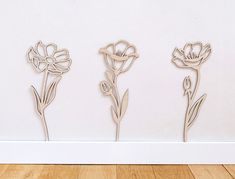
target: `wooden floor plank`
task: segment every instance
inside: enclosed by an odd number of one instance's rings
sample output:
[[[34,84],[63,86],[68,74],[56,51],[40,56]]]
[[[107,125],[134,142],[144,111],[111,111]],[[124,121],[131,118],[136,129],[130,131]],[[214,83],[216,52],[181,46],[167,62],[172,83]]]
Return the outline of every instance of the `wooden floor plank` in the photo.
[[[117,179],[155,179],[155,176],[151,165],[117,165]]]
[[[0,179],[1,177],[6,171],[9,166],[10,165],[0,165]]]
[[[8,166],[4,173],[1,173],[0,178],[9,179],[48,179],[52,178],[63,179],[69,179],[78,178],[79,172],[79,166],[71,165],[8,165]]]
[[[229,173],[227,171],[222,165],[189,165],[189,167],[191,170],[196,179],[233,179]]]
[[[81,165],[80,168],[79,179],[116,179],[116,165]]]
[[[60,179],[77,179],[79,176],[80,170],[80,166],[78,165],[44,165],[43,169],[40,174],[38,178],[41,179],[49,179],[53,178]]]
[[[232,165],[224,165],[224,166],[226,169],[231,175],[232,176],[235,178],[235,165],[234,164]]]
[[[32,165],[5,165],[7,166],[6,170],[2,173],[1,172],[0,178],[9,179],[25,179],[30,178],[35,179],[33,178],[38,178],[41,173],[43,166],[39,165],[38,166]]]
[[[186,165],[152,165],[155,175],[157,179],[194,179],[194,178],[188,166]]]
[[[115,179],[178,179],[230,179],[235,178],[235,165],[188,165],[140,165],[103,165],[0,165],[0,178],[9,179],[48,179],[52,178],[61,179]]]

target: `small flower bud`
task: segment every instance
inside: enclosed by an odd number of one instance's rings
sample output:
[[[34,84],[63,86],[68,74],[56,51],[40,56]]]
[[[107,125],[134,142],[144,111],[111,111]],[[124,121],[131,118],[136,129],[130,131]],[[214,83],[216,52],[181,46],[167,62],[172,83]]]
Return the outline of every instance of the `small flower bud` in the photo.
[[[110,95],[112,91],[112,88],[110,84],[108,84],[110,83],[106,81],[102,81],[101,83],[100,81],[100,88],[104,95]]]
[[[185,92],[189,91],[191,87],[191,80],[189,76],[185,77],[185,78],[183,82],[183,85]]]

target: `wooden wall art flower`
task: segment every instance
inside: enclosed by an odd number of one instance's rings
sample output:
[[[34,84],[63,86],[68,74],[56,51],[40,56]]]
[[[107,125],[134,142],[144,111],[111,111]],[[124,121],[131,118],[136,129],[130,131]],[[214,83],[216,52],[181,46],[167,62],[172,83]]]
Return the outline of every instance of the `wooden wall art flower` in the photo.
[[[184,93],[187,97],[187,109],[186,109],[184,126],[183,139],[185,143],[187,140],[187,134],[190,127],[191,127],[198,116],[202,105],[206,98],[207,94],[203,94],[195,103],[194,100],[199,86],[200,78],[200,73],[201,65],[208,60],[208,58],[211,53],[211,47],[209,44],[203,45],[203,44],[199,42],[197,43],[189,43],[185,45],[183,49],[181,49],[175,48],[172,55],[173,56],[172,61],[177,67],[181,68],[185,68],[192,69],[196,74],[196,80],[193,90],[192,87],[192,81],[190,77],[190,76],[185,77],[184,81],[183,82]]]
[[[100,49],[99,52],[103,55],[105,63],[107,67],[107,71],[105,72],[106,76],[106,80],[100,82],[100,88],[103,94],[110,97],[112,100],[113,104],[111,107],[111,112],[114,123],[115,121],[116,127],[116,141],[120,140],[119,139],[120,127],[121,120],[122,120],[127,109],[128,103],[129,93],[128,89],[127,89],[122,97],[120,97],[119,92],[117,85],[117,80],[119,75],[124,73],[128,71],[139,56],[136,51],[136,47],[133,45],[128,43],[127,41],[121,40],[116,43],[110,44],[105,47]]]
[[[57,86],[62,77],[62,75],[70,70],[71,61],[70,56],[68,50],[64,49],[58,49],[57,45],[52,43],[46,45],[39,41],[35,46],[30,48],[27,54],[27,57],[28,61],[38,73],[43,73],[44,77],[42,83],[42,85],[41,96],[33,85],[32,87],[31,85],[36,104],[36,110],[42,122],[43,127],[45,135],[45,140],[49,142],[49,133],[47,124],[45,116],[45,110],[48,106],[54,99],[56,95]],[[48,85],[49,75],[52,79],[52,80],[50,84]]]

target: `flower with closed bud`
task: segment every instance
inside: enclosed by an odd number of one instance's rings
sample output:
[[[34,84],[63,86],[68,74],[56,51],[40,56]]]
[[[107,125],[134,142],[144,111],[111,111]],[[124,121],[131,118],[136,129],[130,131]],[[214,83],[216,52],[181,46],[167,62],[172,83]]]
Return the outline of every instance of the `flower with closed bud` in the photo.
[[[105,81],[101,81],[100,84],[100,88],[103,94],[108,96],[109,95],[112,93],[112,88],[109,82]]]
[[[189,76],[185,77],[185,78],[183,82],[183,87],[185,91],[185,95],[186,94],[190,91],[191,87],[191,81],[190,76]]]

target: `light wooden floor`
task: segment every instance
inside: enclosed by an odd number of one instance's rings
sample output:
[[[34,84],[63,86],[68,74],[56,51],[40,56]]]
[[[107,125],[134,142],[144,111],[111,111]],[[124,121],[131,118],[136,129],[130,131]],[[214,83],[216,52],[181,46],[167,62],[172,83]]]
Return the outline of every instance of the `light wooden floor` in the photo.
[[[85,179],[231,179],[235,178],[235,165],[0,165],[0,179],[26,179],[24,178],[33,179]]]

